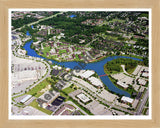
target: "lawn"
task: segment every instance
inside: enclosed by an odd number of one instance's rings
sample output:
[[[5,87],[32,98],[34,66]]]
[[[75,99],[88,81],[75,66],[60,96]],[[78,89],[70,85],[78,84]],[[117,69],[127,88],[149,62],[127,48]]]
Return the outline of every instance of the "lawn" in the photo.
[[[59,50],[59,54],[66,53],[66,50],[64,48],[63,50]]]
[[[57,58],[57,55],[51,55],[52,60],[53,59]]]
[[[68,94],[76,90],[72,89],[74,88],[68,87],[64,89],[63,88],[63,92],[67,93]]]
[[[136,68],[138,66],[136,66],[133,68],[128,69],[127,73],[132,74]]]
[[[104,72],[109,75],[111,74],[115,74],[123,72],[123,70],[121,66],[120,67],[120,71],[116,71],[112,70],[113,71],[108,71],[107,66],[107,62],[104,66]]]
[[[118,19],[114,19],[108,22],[115,22],[118,21],[116,22],[121,22],[121,23],[126,21],[124,20]]]
[[[44,80],[36,86],[29,91],[28,90],[27,94],[34,95],[36,97],[38,97],[44,93],[39,92],[48,85],[50,84],[46,79]]]
[[[49,52],[51,48],[49,47],[44,47],[43,52],[44,53],[45,53]]]
[[[49,115],[51,115],[53,112],[49,110],[42,108],[38,106],[38,101],[37,103],[35,99],[30,105],[31,106]]]

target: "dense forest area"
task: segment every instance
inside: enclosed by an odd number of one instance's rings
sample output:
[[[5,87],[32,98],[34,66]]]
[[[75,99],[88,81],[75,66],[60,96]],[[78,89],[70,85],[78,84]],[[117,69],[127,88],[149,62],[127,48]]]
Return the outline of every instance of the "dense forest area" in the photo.
[[[12,27],[13,25],[15,29],[18,28],[22,27],[22,26],[27,24],[38,20],[37,18],[31,17],[27,17],[25,15],[23,19],[20,18],[15,20],[12,20]]]

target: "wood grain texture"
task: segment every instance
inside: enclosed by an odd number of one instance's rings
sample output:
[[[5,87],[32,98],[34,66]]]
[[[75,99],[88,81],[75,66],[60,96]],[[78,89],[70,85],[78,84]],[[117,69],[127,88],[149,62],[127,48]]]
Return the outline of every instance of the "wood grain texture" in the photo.
[[[0,128],[39,128],[78,128],[94,128],[98,127],[103,128],[122,128],[127,127],[133,128],[137,127],[146,128],[160,128],[160,70],[160,40],[160,0],[102,0],[42,0],[4,0],[0,0]],[[73,120],[75,121],[69,120],[44,120],[46,121],[40,120],[8,120],[8,40],[8,8],[151,8],[152,10],[152,120]]]

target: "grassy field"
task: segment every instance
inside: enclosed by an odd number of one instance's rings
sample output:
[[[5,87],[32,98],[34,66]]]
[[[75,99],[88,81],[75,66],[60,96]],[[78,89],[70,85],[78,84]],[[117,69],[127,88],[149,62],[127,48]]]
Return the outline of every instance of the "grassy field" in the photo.
[[[72,89],[74,88],[68,87],[64,89],[63,88],[63,92],[67,93],[68,94],[76,90]]]
[[[115,74],[118,73],[123,72],[122,66],[120,69],[120,72],[115,71],[109,72],[111,71],[108,71],[106,64],[107,66],[107,62],[104,66],[104,72],[109,75],[111,74]]]
[[[51,55],[51,59],[53,59],[57,58],[57,55]]]
[[[33,96],[38,97],[44,93],[39,92],[48,85],[50,84],[46,79],[44,80],[36,86],[26,93],[26,94],[35,95]]]
[[[31,106],[49,115],[51,115],[53,112],[49,110],[42,108],[38,106],[38,101],[37,103],[35,99],[30,105]]]
[[[118,21],[116,22],[121,22],[121,23],[126,21],[124,20],[118,19],[114,19],[108,22],[115,22]]]
[[[66,53],[66,50],[64,48],[63,50],[59,50],[59,54]]]
[[[131,69],[128,69],[127,73],[132,74],[133,73],[137,66]]]
[[[51,48],[49,47],[44,47],[43,52],[45,54],[50,51]]]

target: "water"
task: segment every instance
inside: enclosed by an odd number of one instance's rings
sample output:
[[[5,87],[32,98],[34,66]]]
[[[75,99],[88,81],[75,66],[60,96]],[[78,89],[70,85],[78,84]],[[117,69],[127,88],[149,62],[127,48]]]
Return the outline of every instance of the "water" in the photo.
[[[90,63],[86,64],[84,63],[80,63],[85,66],[82,68],[79,63],[75,61],[69,62],[58,62],[54,60],[47,59],[39,55],[32,49],[30,47],[33,41],[29,41],[31,42],[27,42],[23,48],[26,50],[28,55],[31,56],[45,59],[49,61],[49,60],[56,64],[66,67],[73,69],[74,69],[75,66],[77,66],[82,69],[87,69],[96,71],[98,75],[102,75],[105,74],[103,66],[108,62],[114,59],[121,58],[127,58],[135,60],[142,61],[141,59],[131,57],[123,56],[114,56],[106,58],[98,62]],[[110,90],[118,94],[128,96],[126,97],[130,97],[130,94],[127,92],[118,88],[112,83],[108,77],[109,76],[102,76],[104,77],[100,77],[100,78],[102,81],[109,89]]]
[[[28,30],[26,33],[27,36],[31,36]]]
[[[31,28],[34,29],[33,25],[31,25]]]
[[[70,18],[72,18],[76,17],[76,15],[72,15],[74,14],[70,15]]]

